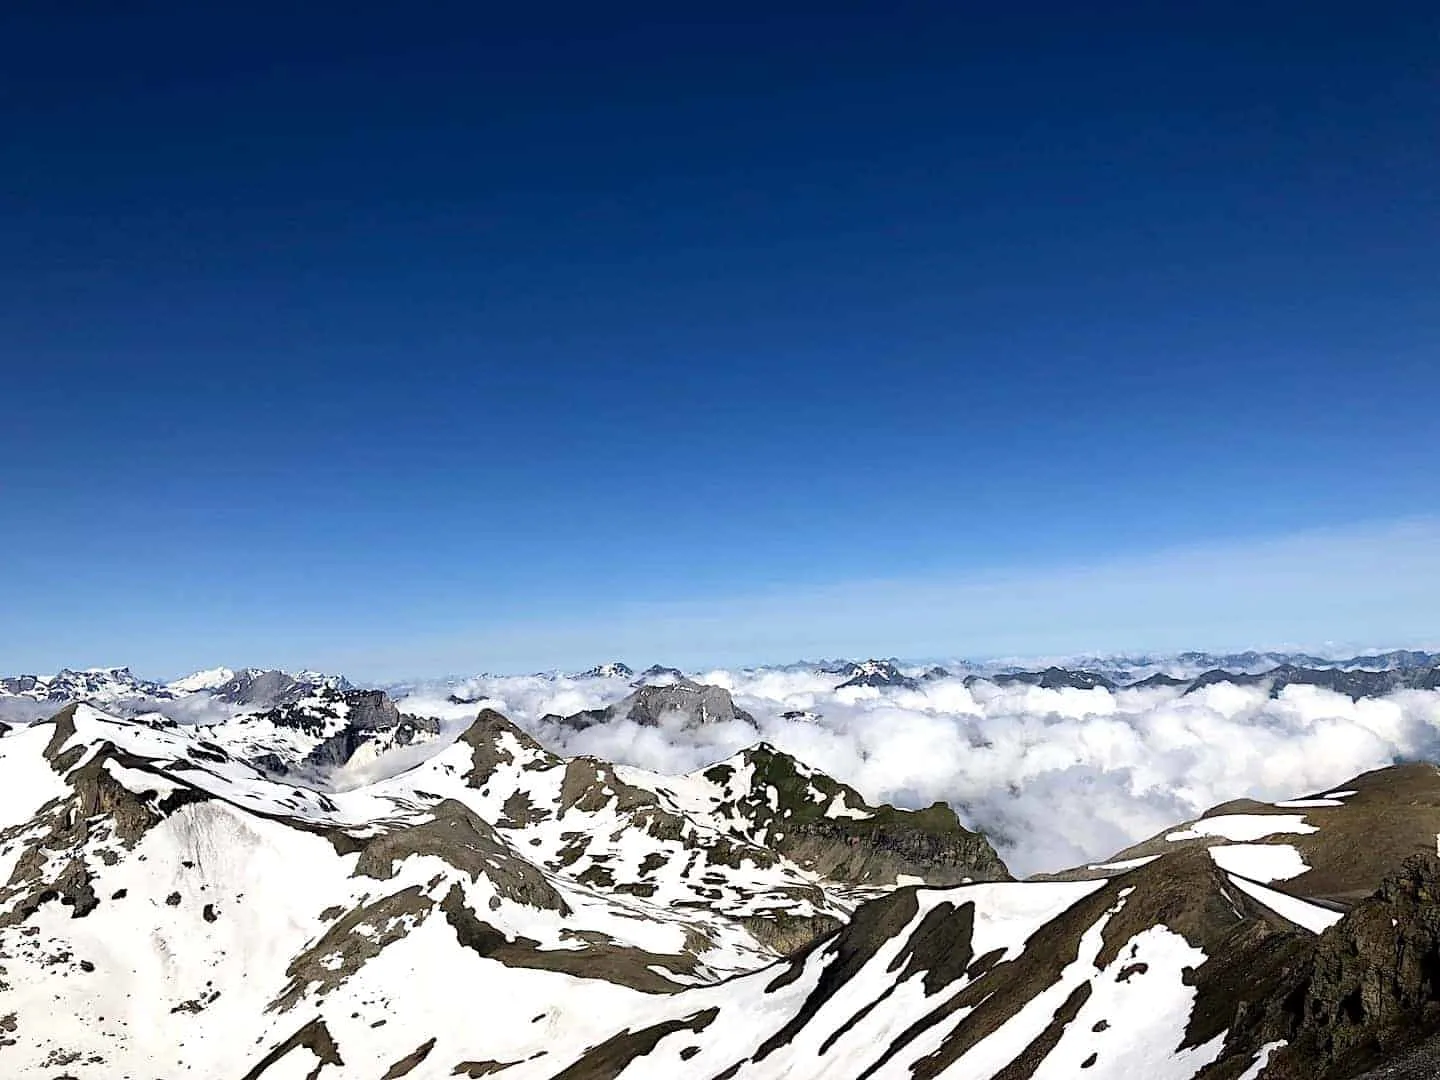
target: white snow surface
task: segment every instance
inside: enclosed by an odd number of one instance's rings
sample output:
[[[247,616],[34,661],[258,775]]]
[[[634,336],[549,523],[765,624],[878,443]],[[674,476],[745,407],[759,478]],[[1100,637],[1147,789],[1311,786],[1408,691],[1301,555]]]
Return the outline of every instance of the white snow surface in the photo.
[[[1223,870],[1258,882],[1265,883],[1298,877],[1310,869],[1294,845],[1277,844],[1222,844],[1210,846],[1208,850],[1214,862]]]
[[[215,689],[230,681],[237,674],[231,669],[224,666],[196,672],[167,684],[167,689],[178,694],[186,694]]]
[[[1265,1043],[1257,1052],[1255,1059],[1249,1067],[1236,1080],[1259,1080],[1263,1071],[1269,1063],[1271,1055],[1277,1050],[1287,1045],[1287,1040],[1279,1040]]]
[[[1343,913],[1324,908],[1262,885],[1231,874],[1230,879],[1237,887],[1285,919],[1317,934],[1321,933],[1343,917]]]
[[[1227,814],[1198,820],[1186,828],[1165,834],[1165,840],[1172,841],[1218,838],[1235,841],[1253,841],[1277,834],[1304,834],[1317,832],[1318,828],[1305,822],[1302,815]]]

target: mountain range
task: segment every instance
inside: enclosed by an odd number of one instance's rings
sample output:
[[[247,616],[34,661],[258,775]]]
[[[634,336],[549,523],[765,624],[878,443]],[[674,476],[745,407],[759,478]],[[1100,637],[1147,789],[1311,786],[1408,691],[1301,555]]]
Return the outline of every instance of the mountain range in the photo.
[[[836,688],[913,688],[938,680],[962,676],[968,684],[985,681],[1002,685],[1025,684],[1050,688],[1201,687],[1225,680],[1240,685],[1318,685],[1357,697],[1382,695],[1396,689],[1433,687],[1440,678],[1440,653],[1410,649],[1330,659],[1302,653],[1252,651],[1228,654],[1189,652],[1168,656],[1089,657],[1034,668],[1005,662],[953,662],[947,666],[908,664],[894,658],[790,664],[750,671],[808,671],[837,676]],[[0,706],[25,702],[46,706],[86,701],[133,708],[136,703],[181,700],[199,695],[235,706],[271,708],[299,700],[323,688],[343,690],[355,688],[344,676],[309,671],[293,672],[256,668],[212,668],[167,682],[138,677],[127,667],[62,670],[53,675],[20,674],[0,678]],[[693,679],[694,674],[656,663],[638,673],[623,662],[609,661],[567,677],[574,680],[622,681],[635,689]],[[378,689],[405,690],[426,684],[408,683]],[[541,673],[538,678],[557,679],[556,673]]]
[[[1427,1075],[1440,1017],[1440,769],[1425,763],[1392,766],[1290,801],[1225,803],[1096,863],[1016,882],[989,842],[942,803],[915,811],[866,802],[852,787],[763,742],[688,775],[668,776],[587,757],[559,757],[492,708],[449,735],[408,718],[385,694],[320,683],[306,697],[205,726],[74,703],[0,738],[0,1054],[13,1077],[283,1077],[754,1078],[1094,1077],[1327,1078]],[[342,788],[332,781],[363,747],[377,760],[399,755],[427,740],[427,756],[374,780]]]

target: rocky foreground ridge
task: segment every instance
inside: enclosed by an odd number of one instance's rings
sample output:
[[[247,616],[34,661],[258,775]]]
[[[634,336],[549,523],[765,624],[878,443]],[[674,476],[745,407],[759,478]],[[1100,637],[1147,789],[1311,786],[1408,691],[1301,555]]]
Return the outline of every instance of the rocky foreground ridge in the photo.
[[[0,1064],[13,1077],[294,1077],[751,1078],[1319,1078],[1432,1076],[1440,1021],[1440,770],[1421,762],[1369,772],[1338,788],[1279,803],[1229,802],[1101,862],[1032,881],[1013,881],[989,844],[941,804],[917,812],[868,804],[850,787],[763,743],[691,775],[667,777],[590,758],[559,758],[495,710],[482,710],[453,742],[408,724],[389,700],[333,687],[312,694],[336,715],[300,708],[203,728],[76,705],[0,736]],[[430,756],[387,778],[341,791],[307,783],[316,752],[379,730],[395,754],[431,737]]]

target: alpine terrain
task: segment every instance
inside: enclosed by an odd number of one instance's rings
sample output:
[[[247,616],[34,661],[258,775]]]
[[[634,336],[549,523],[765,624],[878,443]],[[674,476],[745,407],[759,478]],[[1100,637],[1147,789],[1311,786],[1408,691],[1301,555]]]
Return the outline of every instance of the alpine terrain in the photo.
[[[1440,1020],[1440,769],[1425,763],[1397,764],[1291,800],[1227,802],[1102,860],[1019,882],[986,839],[942,802],[917,810],[869,803],[853,788],[763,741],[693,772],[669,776],[588,756],[558,756],[496,709],[482,705],[454,730],[379,690],[356,689],[340,677],[221,669],[162,686],[112,670],[6,681],[9,696],[51,706],[47,716],[6,726],[0,739],[0,1058],[5,1076],[84,1079],[198,1076],[247,1080],[436,1077],[920,1080],[1135,1077],[1215,1080],[1426,1076]],[[608,706],[542,718],[542,727],[587,732],[617,722],[684,731],[757,723],[724,689],[664,668],[633,688],[628,667],[609,665],[575,678],[616,685]],[[877,661],[836,670],[834,678],[866,693],[907,692],[932,675]],[[1099,689],[1120,680],[1081,668],[991,673],[996,684]],[[198,696],[230,711],[188,723],[167,709]],[[1197,674],[1159,687],[1181,698]]]

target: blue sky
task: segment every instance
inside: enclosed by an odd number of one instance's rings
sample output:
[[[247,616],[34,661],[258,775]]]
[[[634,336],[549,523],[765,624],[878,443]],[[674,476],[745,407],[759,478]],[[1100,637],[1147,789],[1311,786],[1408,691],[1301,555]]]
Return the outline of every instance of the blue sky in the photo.
[[[120,662],[160,674],[221,662],[345,667],[359,675],[567,666],[617,654],[641,661],[738,662],[830,653],[982,654],[1118,648],[1431,639],[1440,566],[1435,539],[1440,252],[1434,51],[1440,19],[1430,5],[1257,4],[1178,11],[1115,4],[1099,15],[1067,5],[640,6],[354,5],[343,19],[256,6],[173,5],[1,14],[0,349],[5,407],[0,432],[0,669]]]

